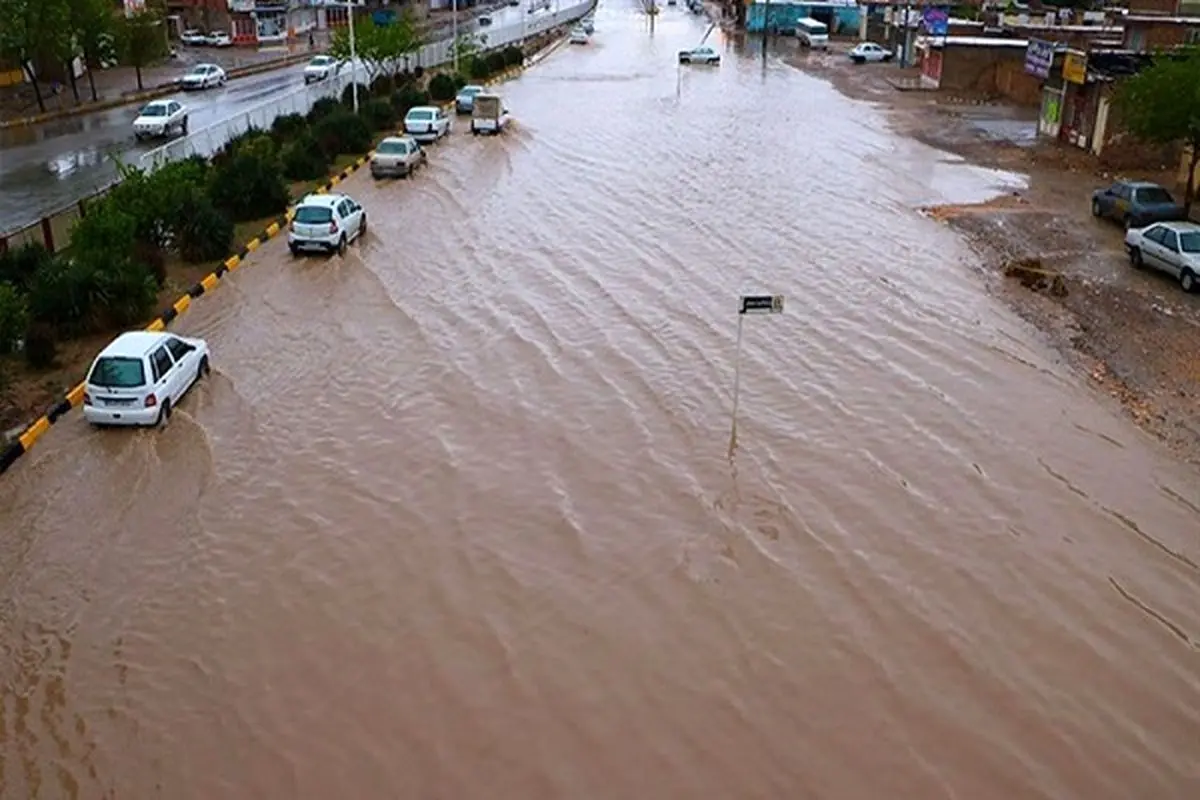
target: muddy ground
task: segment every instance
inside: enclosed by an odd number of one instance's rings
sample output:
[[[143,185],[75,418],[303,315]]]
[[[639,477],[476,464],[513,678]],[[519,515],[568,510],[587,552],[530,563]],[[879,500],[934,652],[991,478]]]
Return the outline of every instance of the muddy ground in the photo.
[[[987,284],[1025,319],[1035,325],[1064,356],[1143,427],[1166,442],[1183,459],[1200,467],[1200,294],[1186,295],[1168,275],[1132,270],[1123,248],[1123,232],[1114,224],[1090,217],[1090,193],[1119,177],[1153,180],[1175,189],[1175,170],[1161,158],[1142,156],[1143,168],[1127,167],[1118,174],[1082,150],[1036,138],[1036,109],[1019,109],[993,99],[895,88],[916,83],[917,71],[891,64],[853,65],[844,54],[854,43],[838,41],[828,54],[811,53],[786,40],[775,44],[795,67],[828,79],[846,95],[879,103],[888,109],[894,129],[982,166],[1028,174],[1029,189],[980,205],[925,209],[928,214],[965,234],[982,257]],[[1014,261],[1051,273],[1045,281],[1011,276]]]

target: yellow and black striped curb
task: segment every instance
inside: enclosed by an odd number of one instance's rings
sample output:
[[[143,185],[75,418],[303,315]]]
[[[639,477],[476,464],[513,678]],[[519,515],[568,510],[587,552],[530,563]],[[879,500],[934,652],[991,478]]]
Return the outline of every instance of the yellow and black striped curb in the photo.
[[[259,235],[248,241],[238,253],[231,256],[213,271],[195,284],[182,296],[159,314],[144,330],[154,332],[163,331],[175,320],[189,309],[194,300],[216,289],[222,279],[229,273],[236,270],[245,263],[249,255],[285,229],[295,214],[295,205],[269,223]],[[29,426],[0,453],[0,474],[4,473],[42,437],[59,420],[74,408],[82,404],[86,383],[81,382],[71,389],[42,416]],[[370,151],[339,172],[330,176],[327,181],[315,188],[314,193],[326,193],[368,163],[374,151]],[[491,85],[508,80],[520,74],[525,67],[519,66],[508,69],[485,81],[484,85]],[[455,101],[439,104],[445,107],[453,106]]]
[[[68,109],[52,111],[8,121],[0,121],[0,130],[31,126],[54,120],[73,117],[133,104],[180,92],[182,88],[177,82],[131,93],[115,98],[87,103]],[[295,65],[311,59],[314,53],[308,53],[301,55],[293,55],[227,71],[228,79],[233,80]]]

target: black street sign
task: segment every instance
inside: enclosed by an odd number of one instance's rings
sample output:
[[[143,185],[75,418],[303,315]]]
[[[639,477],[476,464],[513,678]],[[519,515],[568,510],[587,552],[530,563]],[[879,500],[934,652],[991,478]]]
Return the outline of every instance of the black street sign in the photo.
[[[740,301],[739,314],[774,314],[783,313],[784,295],[755,295],[753,296],[741,296]]]

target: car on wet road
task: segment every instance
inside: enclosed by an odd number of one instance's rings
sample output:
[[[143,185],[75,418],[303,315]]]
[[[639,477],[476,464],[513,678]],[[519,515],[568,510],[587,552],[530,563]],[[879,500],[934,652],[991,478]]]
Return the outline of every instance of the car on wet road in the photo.
[[[101,351],[90,368],[84,386],[83,412],[86,420],[95,425],[154,426],[166,423],[175,407],[191,387],[210,370],[210,352],[206,341],[162,332],[137,331],[122,334]]]
[[[306,84],[324,80],[337,73],[340,68],[339,60],[329,55],[318,55],[311,59],[303,71],[304,80]]]
[[[471,134],[476,135],[485,133],[490,134],[499,134],[506,128],[510,121],[509,111],[503,98],[497,94],[478,94],[475,99],[471,122]]]
[[[180,86],[185,90],[197,90],[222,86],[226,83],[227,75],[222,68],[214,64],[197,64],[180,78]]]
[[[473,109],[473,104],[475,96],[485,91],[485,87],[478,85],[466,85],[460,89],[456,96],[455,102],[456,112],[459,114],[470,114]]]
[[[881,62],[890,62],[895,54],[890,50],[872,42],[862,42],[849,51],[848,56],[853,63],[858,64]]]
[[[434,141],[449,134],[451,127],[450,119],[444,110],[436,106],[415,106],[408,111],[403,122],[404,131],[419,141]]]
[[[579,26],[589,35],[593,34],[595,30],[594,23],[594,18],[590,16],[580,19]]]
[[[589,36],[586,30],[581,26],[576,26],[571,31],[569,37],[569,44],[587,44],[589,41]]]
[[[1200,225],[1185,221],[1168,221],[1128,230],[1125,237],[1125,245],[1132,265],[1136,268],[1149,267],[1163,272],[1177,279],[1185,292],[1192,293],[1200,290]]]
[[[212,32],[207,35],[206,40],[206,44],[210,46],[223,48],[233,46],[233,41],[232,36],[227,32]]]
[[[184,31],[180,37],[180,43],[193,46],[202,46],[207,44],[207,35],[204,31],[196,29],[189,29]]]
[[[177,131],[180,135],[186,135],[188,128],[188,108],[178,100],[157,100],[144,105],[133,122],[134,133],[137,140],[166,137]]]
[[[288,233],[288,246],[294,257],[308,251],[344,253],[348,244],[363,235],[367,228],[366,214],[362,206],[345,194],[310,194],[304,198],[296,208]]]
[[[415,169],[427,163],[427,154],[413,137],[405,135],[388,137],[382,140],[372,155],[370,161],[371,175],[376,178],[387,177],[409,177]]]
[[[1095,190],[1091,200],[1091,210],[1094,217],[1111,219],[1121,224],[1127,229],[1144,227],[1152,223],[1185,219],[1186,215],[1183,208],[1165,188],[1155,183],[1138,181],[1118,181],[1103,189]]]
[[[720,64],[720,55],[712,46],[700,46],[687,50],[679,51],[678,58],[680,64]]]

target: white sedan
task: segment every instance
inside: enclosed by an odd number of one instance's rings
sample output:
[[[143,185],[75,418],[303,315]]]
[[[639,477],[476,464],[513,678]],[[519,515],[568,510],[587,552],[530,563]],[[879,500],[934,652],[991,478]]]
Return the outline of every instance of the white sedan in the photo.
[[[869,42],[864,42],[859,44],[849,51],[848,56],[854,63],[859,64],[870,62],[886,62],[891,61],[894,56],[893,52],[875,43]]]
[[[571,44],[587,44],[589,41],[589,36],[585,28],[581,26],[576,26],[570,31],[569,42]]]
[[[451,126],[450,117],[438,106],[415,106],[408,111],[403,121],[404,131],[419,141],[434,141],[449,134]]]
[[[228,78],[225,71],[220,67],[214,64],[198,64],[186,73],[180,80],[181,87],[186,90],[196,90],[223,86]]]
[[[311,59],[304,69],[304,80],[306,84],[324,80],[340,71],[340,62],[332,56],[324,55],[318,55]]]
[[[205,340],[178,336],[169,333],[140,331],[122,334],[105,348],[94,361],[86,378],[83,411],[86,420],[95,425],[124,425],[147,426],[161,425],[168,420],[173,409],[199,378],[210,373],[209,348]]]
[[[1132,265],[1137,268],[1149,267],[1165,272],[1178,280],[1182,289],[1189,293],[1200,291],[1200,225],[1184,221],[1154,223],[1146,228],[1132,228],[1126,233],[1125,244]]]
[[[136,139],[140,141],[147,138],[156,138],[168,136],[175,131],[186,136],[188,128],[188,108],[177,100],[157,100],[146,104],[140,111],[133,124]]]
[[[692,49],[679,52],[678,59],[680,64],[690,64],[694,63],[701,64],[720,64],[720,55],[714,48],[707,46],[701,46]]]
[[[206,45],[208,42],[207,34],[203,31],[195,29],[190,29],[184,31],[179,40],[184,44],[196,46],[201,45]]]
[[[231,36],[228,32],[212,32],[206,38],[206,43],[211,46],[220,47],[229,47],[233,45],[233,40]]]

